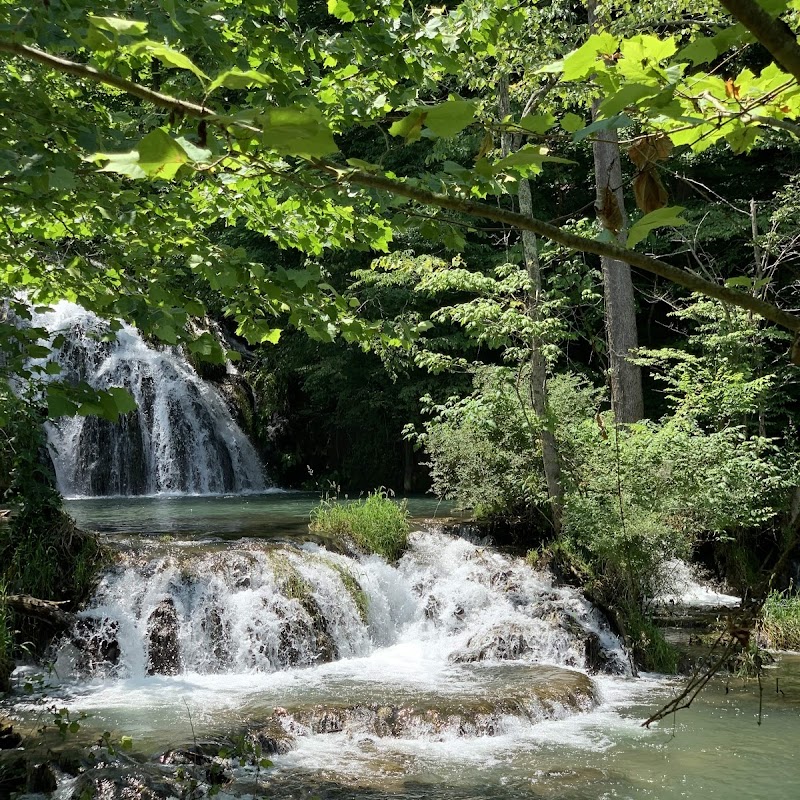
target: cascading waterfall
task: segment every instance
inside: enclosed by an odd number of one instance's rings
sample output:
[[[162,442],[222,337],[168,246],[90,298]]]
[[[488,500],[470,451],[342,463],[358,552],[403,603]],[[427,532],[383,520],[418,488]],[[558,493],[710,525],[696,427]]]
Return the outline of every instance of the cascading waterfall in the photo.
[[[49,330],[51,343],[61,335],[64,341],[55,358],[61,367],[60,378],[75,382],[84,381],[97,390],[119,385],[131,391],[138,408],[116,424],[94,417],[66,417],[46,425],[59,488],[64,496],[144,495],[162,493],[215,494],[264,490],[265,484],[262,468],[254,448],[234,420],[221,394],[212,386],[201,379],[176,348],[156,348],[148,346],[133,326],[123,325],[114,335],[108,323],[77,305],[63,301],[46,313],[33,315],[32,324]]]
[[[427,658],[448,665],[513,662],[624,673],[628,667],[623,647],[591,605],[574,589],[555,586],[549,573],[534,570],[525,562],[445,534],[413,533],[411,547],[395,567],[376,556],[352,558],[309,543],[298,545],[248,541],[197,551],[187,547],[170,547],[169,553],[150,558],[135,553],[103,577],[92,601],[61,654],[62,668],[136,680],[152,674],[268,674],[294,667],[314,667],[337,660],[372,657],[378,650],[400,646],[423,648]]]
[[[242,757],[215,756],[225,773],[227,797],[313,796],[321,773],[362,787],[365,780],[385,781],[387,765],[415,760],[422,768],[433,747],[443,763],[461,766],[471,747],[484,760],[487,747],[517,752],[541,724],[556,724],[600,712],[603,696],[598,683],[630,674],[624,647],[593,607],[574,589],[556,586],[551,575],[516,558],[441,532],[415,532],[409,549],[395,565],[374,556],[348,556],[311,543],[241,540],[234,542],[151,541],[120,554],[120,562],[103,576],[90,603],[61,644],[53,666],[55,675],[68,676],[59,705],[90,714],[86,723],[132,736],[138,747],[159,757],[82,770],[79,778],[63,784],[60,797],[76,800],[83,796],[128,797],[180,796],[187,771],[203,782],[211,760],[196,749],[201,742],[238,741]],[[258,766],[265,752],[275,766],[263,774]],[[359,797],[361,790],[346,790],[331,797]],[[195,755],[187,755],[180,743],[194,741]]]

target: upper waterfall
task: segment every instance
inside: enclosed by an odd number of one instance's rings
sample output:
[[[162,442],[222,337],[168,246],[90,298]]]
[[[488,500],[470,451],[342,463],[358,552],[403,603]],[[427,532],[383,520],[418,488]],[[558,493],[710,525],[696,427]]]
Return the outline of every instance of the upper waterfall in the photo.
[[[61,301],[48,312],[33,315],[32,324],[49,330],[51,343],[61,334],[64,340],[54,357],[61,366],[61,378],[71,382],[84,381],[97,390],[119,385],[131,391],[138,408],[114,424],[96,417],[64,417],[46,424],[50,448],[60,491],[66,496],[138,495],[164,493],[207,494],[264,490],[265,482],[262,467],[254,448],[234,420],[228,406],[216,388],[201,379],[176,347],[149,347],[135,328],[125,324],[114,335],[108,322],[72,303]]]

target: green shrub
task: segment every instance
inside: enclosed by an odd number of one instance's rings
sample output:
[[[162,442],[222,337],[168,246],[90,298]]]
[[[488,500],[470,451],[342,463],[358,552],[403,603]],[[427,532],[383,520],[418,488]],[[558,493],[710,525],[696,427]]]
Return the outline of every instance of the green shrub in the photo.
[[[375,491],[362,500],[350,501],[341,501],[337,499],[323,499],[311,514],[310,529],[314,532],[337,538],[349,539],[364,551],[380,555],[390,561],[397,560],[407,547],[409,527],[407,501],[394,501],[384,491]]]
[[[769,593],[761,610],[757,626],[759,637],[768,648],[780,650],[800,650],[800,594],[793,592],[791,588],[781,593],[774,590]]]
[[[635,662],[642,670],[670,674],[676,673],[679,665],[679,654],[676,648],[665,640],[662,632],[647,615],[642,613],[637,608],[627,608],[625,615],[625,621],[630,644],[632,648]]]

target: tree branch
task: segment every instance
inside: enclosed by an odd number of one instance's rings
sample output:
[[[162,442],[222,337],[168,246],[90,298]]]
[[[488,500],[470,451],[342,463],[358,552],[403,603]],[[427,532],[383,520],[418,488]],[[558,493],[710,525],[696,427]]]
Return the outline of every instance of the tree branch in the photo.
[[[611,243],[577,235],[543,221],[490,205],[426,190],[403,181],[356,169],[341,168],[327,161],[311,160],[311,166],[332,176],[340,183],[362,186],[409,198],[422,204],[447,209],[470,216],[488,219],[535,233],[572,250],[612,258],[664,278],[687,289],[751,311],[789,330],[800,333],[800,318],[750,294],[722,286],[660,260]],[[239,127],[255,132],[261,132],[259,128],[237,120],[222,117],[207,107],[166,95],[115,75],[97,70],[92,67],[55,56],[29,46],[0,40],[0,53],[7,53],[48,66],[55,70],[97,83],[111,86],[159,106],[193,117],[215,122],[221,125]],[[731,4],[752,5],[751,0],[723,0]],[[798,53],[798,75],[800,75],[800,49],[795,43]]]
[[[800,48],[795,35],[782,19],[771,17],[756,0],[720,0],[721,4],[752,33],[769,52],[780,66],[800,81]]]

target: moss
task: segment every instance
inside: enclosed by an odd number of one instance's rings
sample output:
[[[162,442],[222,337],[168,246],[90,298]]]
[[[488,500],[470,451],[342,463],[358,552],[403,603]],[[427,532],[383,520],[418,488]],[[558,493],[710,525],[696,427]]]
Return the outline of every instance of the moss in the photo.
[[[390,561],[396,561],[407,548],[409,528],[407,502],[403,501],[397,502],[390,498],[387,493],[380,491],[368,495],[366,499],[349,502],[342,502],[338,500],[324,500],[311,513],[310,530],[327,536],[349,540],[363,551],[380,555]]]
[[[330,563],[329,565],[338,573],[346,590],[349,593],[355,604],[362,621],[366,624],[368,619],[368,613],[369,601],[367,595],[356,578],[344,567],[338,564]]]
[[[273,553],[271,559],[274,574],[279,584],[281,592],[286,598],[297,600],[301,605],[305,605],[312,596],[312,589],[310,585],[283,554]]]

